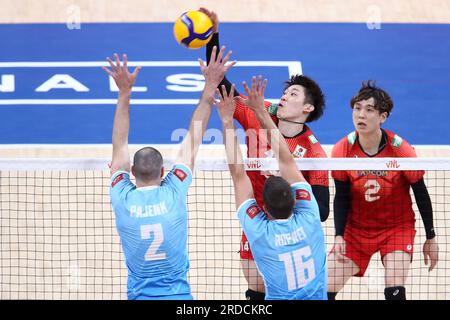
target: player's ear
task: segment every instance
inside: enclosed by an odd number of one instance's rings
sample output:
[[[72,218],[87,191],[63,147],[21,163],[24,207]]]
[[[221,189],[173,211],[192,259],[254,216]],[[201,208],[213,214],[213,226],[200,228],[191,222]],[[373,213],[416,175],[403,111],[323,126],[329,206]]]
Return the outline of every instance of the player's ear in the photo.
[[[160,175],[161,179],[164,175],[164,166],[162,166],[161,169],[161,177]]]
[[[382,124],[383,123],[387,120],[388,115],[387,112],[383,112],[382,114],[381,112],[381,119],[380,123]]]
[[[131,173],[132,173],[134,177],[136,177],[135,172],[134,165],[132,165],[131,168]]]
[[[309,113],[313,112],[315,108],[314,105],[308,103],[304,105],[303,108],[304,113]]]

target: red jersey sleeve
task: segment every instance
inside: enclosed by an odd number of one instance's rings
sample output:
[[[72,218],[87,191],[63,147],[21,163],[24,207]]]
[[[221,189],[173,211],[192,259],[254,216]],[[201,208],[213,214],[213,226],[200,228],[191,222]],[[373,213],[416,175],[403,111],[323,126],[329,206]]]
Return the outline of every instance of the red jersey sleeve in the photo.
[[[399,137],[400,136],[395,135],[392,144],[396,150],[395,157],[417,158],[417,155],[414,148],[406,141]],[[421,170],[416,171],[403,171],[402,173],[406,179],[410,184],[414,184],[424,177],[425,171]]]
[[[250,111],[243,101],[244,97],[245,96],[240,95],[240,96],[234,98],[234,99],[236,106],[234,114],[234,119],[236,119],[244,129],[245,131],[248,127],[248,114],[247,116],[248,111]]]
[[[334,145],[333,150],[332,148],[332,153],[331,157],[334,158],[343,158],[347,157],[346,151],[347,147],[347,138],[344,138]],[[332,178],[344,182],[349,180],[349,178],[347,174],[347,171],[339,170],[336,170],[332,171]]]

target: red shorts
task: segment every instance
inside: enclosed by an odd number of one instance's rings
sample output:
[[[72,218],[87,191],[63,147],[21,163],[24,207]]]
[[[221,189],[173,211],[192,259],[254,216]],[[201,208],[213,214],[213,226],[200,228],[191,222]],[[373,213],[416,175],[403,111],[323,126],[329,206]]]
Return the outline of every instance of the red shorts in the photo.
[[[369,231],[349,226],[346,226],[344,237],[346,244],[346,252],[345,256],[352,260],[359,268],[360,272],[354,276],[360,277],[363,276],[369,264],[372,255],[379,251],[382,260],[386,254],[396,251],[402,251],[410,254],[412,260],[412,256],[416,231],[413,225],[406,225],[393,228],[374,231],[373,230]]]
[[[240,249],[240,258],[244,260],[254,260],[250,247],[249,243],[246,236],[244,232],[242,232],[241,242]]]

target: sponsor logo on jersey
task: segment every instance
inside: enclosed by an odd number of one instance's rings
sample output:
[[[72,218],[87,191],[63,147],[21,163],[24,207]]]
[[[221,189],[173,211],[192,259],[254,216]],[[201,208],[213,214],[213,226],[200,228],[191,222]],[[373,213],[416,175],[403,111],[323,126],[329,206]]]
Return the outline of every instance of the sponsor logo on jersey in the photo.
[[[178,169],[175,169],[174,173],[177,178],[182,182],[184,181],[187,176],[187,175],[183,170],[176,168]]]
[[[246,214],[252,219],[260,212],[260,210],[258,206],[258,205],[254,204],[256,205],[253,205],[246,210]]]
[[[123,174],[119,174],[113,181],[111,185],[111,187],[113,187],[124,178],[124,174],[122,173]]]
[[[300,200],[309,201],[311,200],[310,192],[304,189],[297,189],[296,192],[296,200]]]
[[[362,171],[357,171],[357,174],[359,177],[373,175],[379,177],[385,177],[388,175],[388,171],[378,170],[366,170]]]
[[[299,158],[303,158],[307,151],[307,149],[299,145],[298,144],[295,148],[294,152],[292,153],[294,157]]]

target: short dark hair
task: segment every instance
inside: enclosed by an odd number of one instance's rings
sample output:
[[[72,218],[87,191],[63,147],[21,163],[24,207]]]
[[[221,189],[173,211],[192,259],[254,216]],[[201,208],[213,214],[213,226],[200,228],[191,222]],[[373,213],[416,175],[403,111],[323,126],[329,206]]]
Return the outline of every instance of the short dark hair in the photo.
[[[306,96],[305,102],[313,105],[314,109],[308,116],[306,122],[311,122],[319,119],[322,115],[325,108],[325,97],[319,85],[315,81],[305,75],[297,75],[299,74],[291,76],[290,80],[285,82],[285,90],[293,85],[299,85],[304,88],[305,98]]]
[[[289,218],[292,212],[294,205],[294,197],[291,188],[289,184],[286,180],[281,177],[277,176],[270,176],[265,182],[263,190],[263,199],[265,207],[272,217],[276,219],[285,219]]]
[[[136,152],[134,156],[133,164],[134,168],[134,174],[136,178],[140,180],[147,181],[153,180],[159,178],[161,173],[161,168],[163,164],[163,159],[161,153],[157,149],[150,147],[144,147]]]
[[[350,106],[353,110],[355,103],[360,101],[367,100],[374,97],[375,103],[375,109],[379,111],[380,113],[387,112],[387,116],[389,116],[393,108],[393,101],[387,92],[380,88],[376,86],[374,80],[369,80],[367,81],[363,81],[361,87],[356,95],[350,100]]]

